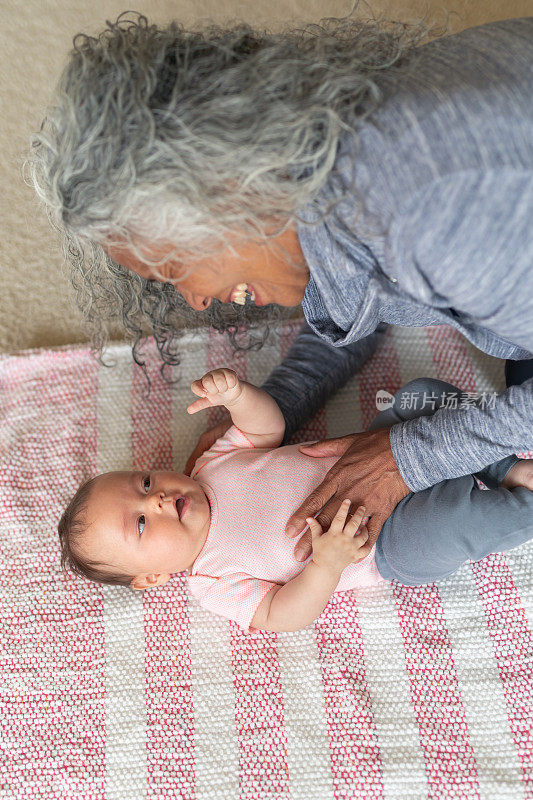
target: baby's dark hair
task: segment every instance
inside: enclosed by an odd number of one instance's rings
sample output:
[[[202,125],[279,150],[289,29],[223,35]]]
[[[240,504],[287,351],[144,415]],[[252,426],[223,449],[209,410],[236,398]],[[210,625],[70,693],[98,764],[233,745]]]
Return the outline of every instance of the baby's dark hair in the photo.
[[[88,501],[95,482],[98,476],[86,481],[81,485],[63,513],[58,524],[58,528],[61,550],[61,568],[65,572],[69,569],[76,574],[92,581],[105,584],[129,586],[134,576],[118,573],[112,569],[103,569],[108,565],[98,562],[83,559],[77,550],[75,544],[88,529],[87,512]]]

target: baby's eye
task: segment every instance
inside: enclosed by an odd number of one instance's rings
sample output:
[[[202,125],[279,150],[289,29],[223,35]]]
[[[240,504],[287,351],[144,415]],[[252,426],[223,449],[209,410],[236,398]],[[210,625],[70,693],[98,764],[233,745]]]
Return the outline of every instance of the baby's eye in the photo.
[[[137,523],[139,536],[140,535],[142,535],[145,525],[145,516],[141,515],[138,519]]]
[[[149,492],[151,482],[150,475],[148,475],[143,478],[142,485],[145,492]]]

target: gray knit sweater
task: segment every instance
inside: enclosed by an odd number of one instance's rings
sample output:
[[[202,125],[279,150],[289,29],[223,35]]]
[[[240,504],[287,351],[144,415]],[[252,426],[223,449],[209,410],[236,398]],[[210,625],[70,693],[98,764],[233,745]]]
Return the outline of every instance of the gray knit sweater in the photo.
[[[383,98],[377,109],[358,125],[357,136],[343,136],[332,174],[314,202],[301,210],[297,233],[311,274],[302,305],[307,322],[284,362],[272,372],[264,387],[277,400],[286,418],[288,436],[360,367],[379,341],[386,324],[413,326],[444,323],[453,325],[481,350],[501,358],[520,360],[533,357],[533,18],[492,23],[428,43],[399,67],[389,68],[379,80]],[[493,407],[443,408],[433,415],[392,427],[390,436],[393,453],[405,482],[415,492],[445,479],[467,474],[512,453],[533,448],[533,379],[500,393]],[[317,209],[347,191],[348,195],[325,221],[317,222]]]

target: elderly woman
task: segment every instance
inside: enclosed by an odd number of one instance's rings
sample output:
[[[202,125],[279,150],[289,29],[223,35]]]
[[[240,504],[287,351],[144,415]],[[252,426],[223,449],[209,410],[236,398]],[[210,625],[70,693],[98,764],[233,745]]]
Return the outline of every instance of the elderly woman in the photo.
[[[533,19],[516,19],[486,25],[416,47],[421,29],[339,20],[272,35],[241,26],[191,32],[174,23],[161,30],[141,17],[121,17],[97,38],[78,36],[60,84],[56,104],[33,143],[30,165],[33,182],[64,239],[83,307],[98,325],[109,310],[120,313],[129,331],[139,335],[148,317],[164,358],[171,364],[176,356],[174,332],[185,315],[185,300],[207,323],[233,331],[242,320],[301,303],[307,321],[289,353],[264,385],[283,409],[289,437],[368,358],[388,323],[409,326],[450,323],[480,349],[507,361],[507,387],[492,407],[444,408],[434,415],[407,420],[397,416],[392,427],[318,444],[306,452],[342,456],[323,482],[291,519],[288,534],[297,534],[312,514],[327,526],[344,496],[367,506],[373,541],[394,508],[411,492],[425,491],[433,514],[444,501],[454,527],[469,525],[472,485],[453,481],[499,461],[491,480],[498,487],[518,452],[533,447],[533,332],[531,82]],[[479,528],[518,531],[533,525],[533,494],[500,490],[483,507]],[[438,495],[437,486],[455,485],[451,496]]]

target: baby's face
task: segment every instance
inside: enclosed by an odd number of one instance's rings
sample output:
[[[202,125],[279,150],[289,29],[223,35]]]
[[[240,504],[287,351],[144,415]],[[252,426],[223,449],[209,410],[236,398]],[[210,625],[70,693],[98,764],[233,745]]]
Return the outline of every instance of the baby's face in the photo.
[[[173,472],[152,471],[154,472],[113,472],[98,476],[92,489],[87,506],[87,528],[81,543],[82,556],[133,576],[168,575],[189,568],[198,556],[207,536],[210,520],[210,507],[206,496],[199,483],[184,475]]]

